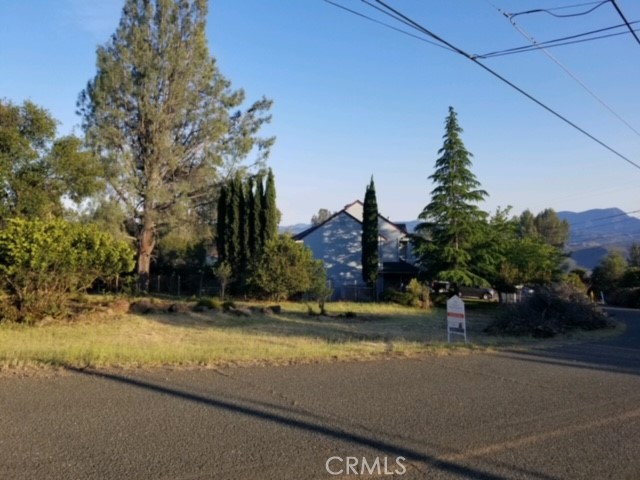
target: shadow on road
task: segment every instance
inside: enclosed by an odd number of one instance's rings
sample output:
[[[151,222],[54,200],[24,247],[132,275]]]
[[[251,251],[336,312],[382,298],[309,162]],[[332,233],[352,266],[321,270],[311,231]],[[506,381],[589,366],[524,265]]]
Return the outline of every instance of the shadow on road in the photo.
[[[617,337],[599,341],[565,345],[552,348],[532,348],[525,351],[517,350],[501,349],[500,351],[517,360],[541,363],[581,369],[599,370],[617,373],[640,375],[640,310],[613,308],[607,308],[607,312],[616,319],[625,323],[627,329]]]
[[[416,450],[365,435],[350,432],[340,428],[324,425],[318,422],[293,418],[289,412],[277,413],[267,411],[267,407],[271,408],[271,404],[263,404],[259,407],[241,405],[239,401],[212,398],[153,383],[148,381],[100,371],[84,369],[68,366],[67,370],[83,375],[94,377],[114,382],[195,403],[237,414],[248,416],[262,421],[273,422],[283,426],[289,427],[321,435],[328,438],[352,443],[364,447],[376,449],[391,455],[402,456],[410,461],[423,463],[432,468],[463,478],[493,480],[507,480],[511,476],[503,476],[484,471],[451,461],[443,460]],[[554,477],[518,468],[512,465],[499,464],[515,473],[525,474],[529,478],[540,480],[558,480]]]

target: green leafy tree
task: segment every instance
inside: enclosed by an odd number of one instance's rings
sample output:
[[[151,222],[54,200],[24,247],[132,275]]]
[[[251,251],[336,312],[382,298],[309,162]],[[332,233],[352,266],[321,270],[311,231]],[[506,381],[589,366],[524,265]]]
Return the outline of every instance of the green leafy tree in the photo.
[[[374,181],[372,176],[369,186],[367,186],[364,199],[363,212],[362,235],[361,239],[362,255],[361,259],[362,267],[362,277],[365,283],[371,287],[375,286],[378,277],[379,267],[379,263],[378,240],[379,236],[378,225],[378,212],[376,195]]]
[[[597,291],[611,292],[617,288],[627,270],[628,265],[626,260],[620,251],[615,250],[608,253],[601,261],[599,265],[594,268],[591,278],[593,288]]]
[[[15,105],[10,102],[0,100],[0,182],[3,186],[0,190],[0,219],[15,216],[38,218],[61,216],[64,210],[62,201],[65,197],[78,203],[96,192],[103,186],[99,180],[101,170],[95,156],[83,148],[82,140],[74,135],[56,138],[56,122],[48,111],[27,100],[21,105]]]
[[[334,214],[329,210],[324,208],[320,208],[322,209],[319,209],[318,213],[313,215],[311,219],[311,224],[314,226],[318,225],[324,222],[332,216]]]
[[[471,261],[473,247],[477,241],[477,233],[486,218],[486,214],[476,204],[488,196],[487,192],[479,188],[480,184],[471,170],[471,153],[467,151],[460,137],[462,130],[458,123],[454,109],[450,107],[446,122],[443,148],[439,149],[434,173],[429,177],[435,185],[431,195],[431,202],[425,206],[419,217],[423,222],[418,225],[414,243],[421,267],[429,279],[442,279],[464,284],[484,283],[483,279],[473,272]]]
[[[557,248],[562,249],[569,239],[570,233],[570,226],[567,220],[561,220],[553,209],[547,208],[535,216],[534,223],[536,232],[543,238],[545,242]]]
[[[85,225],[58,219],[46,220],[10,219],[7,225],[0,233],[0,285],[9,299],[8,309],[3,312],[6,317],[22,322],[33,322],[45,315],[63,314],[65,302],[69,295],[86,289],[99,279],[108,280],[130,271],[134,268],[133,251],[126,241],[118,241],[95,225]]]
[[[640,268],[640,243],[633,243],[629,249],[628,262],[629,267]]]
[[[258,291],[264,295],[274,300],[279,301],[287,299],[294,295],[308,292],[313,290],[323,283],[321,276],[324,271],[322,267],[322,261],[314,259],[311,250],[302,244],[296,242],[289,236],[281,235],[271,240],[265,246],[264,251],[253,276],[253,280]],[[326,286],[326,275],[323,282]]]
[[[273,139],[258,137],[260,127],[271,119],[267,114],[272,102],[263,98],[244,111],[237,110],[244,102],[244,91],[231,89],[230,82],[218,71],[215,61],[209,54],[206,38],[207,0],[126,0],[119,25],[111,40],[97,50],[97,73],[80,95],[78,104],[87,138],[102,160],[110,187],[135,222],[137,243],[137,269],[140,288],[147,290],[151,260],[159,235],[194,219],[193,212],[207,210],[205,206],[213,205],[221,166],[235,166],[252,152],[256,152],[258,163],[266,158]]]

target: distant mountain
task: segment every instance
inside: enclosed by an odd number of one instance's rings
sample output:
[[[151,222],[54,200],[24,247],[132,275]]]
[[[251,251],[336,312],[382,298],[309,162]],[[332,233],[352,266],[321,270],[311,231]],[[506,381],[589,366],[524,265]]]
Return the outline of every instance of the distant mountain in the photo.
[[[619,208],[608,208],[604,209],[594,209],[582,212],[558,211],[558,217],[570,223],[570,239],[566,249],[571,252],[571,257],[577,266],[592,270],[608,252],[617,249],[626,253],[632,243],[640,243],[640,219],[627,214]],[[280,227],[280,231],[295,234],[300,233],[312,225],[299,223],[295,225]],[[421,221],[417,220],[395,222],[406,225],[408,232],[412,233]]]
[[[640,242],[640,219],[628,215],[623,211],[617,208],[609,208],[605,209],[594,209],[583,212],[570,212],[566,211],[558,212],[560,218],[568,221],[571,227],[570,238],[567,248],[571,253],[571,257],[579,266],[590,270],[599,264],[602,258],[610,251],[617,250],[627,253],[631,244]]]
[[[617,208],[610,208],[606,209],[595,209],[577,213],[568,211],[558,212],[560,218],[568,221],[571,227],[569,246],[578,247],[584,247],[608,245],[627,247],[632,243],[640,241],[640,219],[629,215]]]
[[[293,225],[287,226],[280,226],[279,228],[279,232],[282,233],[289,233],[293,235],[294,235],[303,231],[311,227],[311,224],[298,223]]]

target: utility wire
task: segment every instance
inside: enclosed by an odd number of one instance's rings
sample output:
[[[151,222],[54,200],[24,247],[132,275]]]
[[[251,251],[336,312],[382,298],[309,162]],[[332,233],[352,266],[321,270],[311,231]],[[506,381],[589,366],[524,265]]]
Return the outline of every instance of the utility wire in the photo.
[[[632,28],[629,21],[627,19],[619,7],[616,0],[610,0],[615,9],[624,22],[627,27],[634,37],[638,43],[639,45],[640,43],[640,39],[636,33]]]
[[[536,9],[515,13],[514,16],[524,15],[528,14],[539,13],[546,13],[553,16],[557,18],[567,18],[587,15],[610,1],[611,0],[603,0],[598,2],[591,2],[584,4],[580,4],[567,6],[548,9]],[[553,13],[553,11],[564,9],[573,8],[589,5],[593,5],[594,3],[598,3],[594,7],[583,12],[571,14],[566,14],[562,15]]]
[[[544,109],[586,136],[629,164],[640,170],[640,165],[625,156],[582,128],[564,116],[542,102],[498,73],[494,70],[480,62],[478,59],[447,41],[387,4],[382,0],[375,0],[378,4],[382,5],[391,12],[405,21],[412,26],[412,27],[446,46],[460,55],[470,60],[483,69],[501,81],[517,91]],[[366,0],[361,0],[367,3]]]
[[[574,35],[537,43],[538,46],[543,46],[549,48],[574,44],[629,34],[627,31],[614,33],[575,40],[579,38],[623,27],[625,27],[625,24],[618,25],[599,29]],[[535,50],[539,47],[531,45],[526,45],[507,49],[474,56],[477,58],[483,59],[526,52]],[[640,23],[640,21],[635,21],[630,23],[633,25]]]
[[[515,22],[514,15],[505,12],[487,0],[496,10],[507,18],[515,29],[523,36],[529,40],[532,44],[534,46],[543,53],[557,65],[589,94],[593,98],[628,128],[640,138],[640,132],[637,130],[619,114],[576,75],[558,59],[551,53],[546,50],[543,46],[539,45],[537,41],[528,33]]]
[[[325,2],[350,13],[367,20],[398,32],[408,36],[416,39],[443,49],[452,50],[443,45],[429,40],[396,27],[387,23],[378,20],[374,18],[357,11],[349,8],[330,0],[324,0]]]

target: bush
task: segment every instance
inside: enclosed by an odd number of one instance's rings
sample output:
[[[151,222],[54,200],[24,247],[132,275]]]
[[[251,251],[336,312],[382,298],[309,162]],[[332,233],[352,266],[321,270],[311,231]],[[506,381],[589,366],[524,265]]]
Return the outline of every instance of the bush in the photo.
[[[610,293],[606,298],[607,303],[617,306],[628,308],[640,308],[640,288],[619,288]]]
[[[36,220],[12,219],[0,233],[0,287],[7,296],[7,302],[3,307],[4,318],[26,323],[32,323],[45,316],[59,316],[65,313],[66,302],[71,295],[87,289],[99,279],[107,281],[134,268],[133,251],[126,242],[116,240],[96,226],[73,223],[58,219],[48,221]]]
[[[402,292],[391,288],[386,290],[383,295],[383,300],[389,302],[411,307],[422,308],[428,308],[430,305],[430,295],[429,288],[422,284],[417,279],[412,279],[408,285],[406,291]]]
[[[223,306],[220,300],[216,298],[207,297],[199,298],[196,304],[196,308],[202,308],[212,310],[222,310]]]
[[[613,323],[591,303],[585,295],[565,285],[557,287],[539,289],[522,303],[506,306],[497,313],[497,318],[485,328],[485,332],[496,335],[512,335],[516,336],[529,335],[540,338],[547,338],[574,330],[592,330],[612,327]]]
[[[222,308],[224,312],[228,312],[232,310],[235,310],[237,307],[234,301],[230,300],[229,300],[222,302]]]

